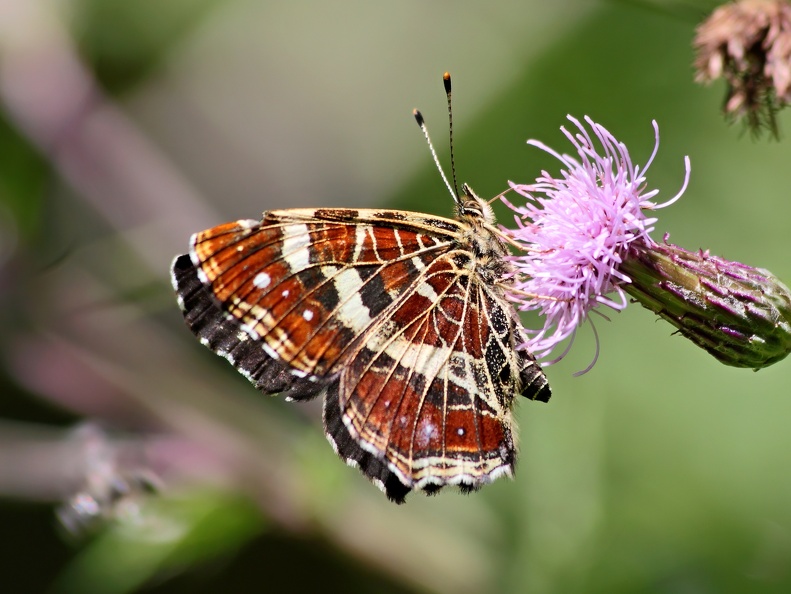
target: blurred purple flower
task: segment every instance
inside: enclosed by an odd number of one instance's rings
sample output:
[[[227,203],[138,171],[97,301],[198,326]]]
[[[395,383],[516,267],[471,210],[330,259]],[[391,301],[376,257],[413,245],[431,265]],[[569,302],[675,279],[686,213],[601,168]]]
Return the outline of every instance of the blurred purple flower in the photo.
[[[601,304],[620,311],[626,307],[627,299],[622,285],[631,281],[619,268],[631,244],[637,242],[647,245],[655,244],[649,235],[657,219],[647,216],[645,212],[667,206],[677,200],[686,188],[690,172],[689,158],[685,158],[686,174],[683,187],[675,197],[662,204],[652,202],[659,190],[647,190],[645,175],[657,151],[659,139],[657,123],[653,122],[656,138],[654,151],[644,168],[634,164],[625,146],[603,127],[586,117],[586,121],[601,145],[602,153],[598,151],[590,134],[581,122],[569,116],[578,131],[573,132],[560,128],[576,149],[577,157],[559,153],[534,139],[527,142],[556,157],[564,167],[559,178],[554,178],[545,170],[533,185],[511,184],[513,189],[528,200],[522,207],[503,200],[516,214],[517,230],[505,230],[526,252],[511,258],[518,273],[511,296],[520,310],[538,310],[545,318],[544,328],[533,335],[524,346],[540,357],[546,357],[561,342],[575,333],[577,327],[587,319],[590,312]]]

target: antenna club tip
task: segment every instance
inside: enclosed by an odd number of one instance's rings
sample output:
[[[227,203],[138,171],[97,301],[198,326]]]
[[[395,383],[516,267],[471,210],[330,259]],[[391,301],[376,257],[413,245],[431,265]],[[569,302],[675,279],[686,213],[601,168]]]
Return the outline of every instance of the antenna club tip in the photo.
[[[451,89],[451,76],[449,72],[445,72],[443,76],[443,82],[445,89],[446,93],[450,93]]]
[[[424,123],[424,119],[421,113],[418,109],[413,109],[412,113],[419,126],[423,127]]]

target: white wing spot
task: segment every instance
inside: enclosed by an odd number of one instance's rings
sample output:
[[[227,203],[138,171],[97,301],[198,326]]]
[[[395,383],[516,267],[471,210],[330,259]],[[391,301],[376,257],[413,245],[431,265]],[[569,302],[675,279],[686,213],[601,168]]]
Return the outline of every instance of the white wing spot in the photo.
[[[282,250],[282,256],[292,272],[297,272],[303,270],[309,266],[309,256],[310,236],[309,231],[307,226],[303,224],[297,224],[287,227],[288,231],[283,237]]]
[[[255,326],[248,323],[241,323],[241,330],[240,334],[244,333],[254,340],[257,340],[261,337],[255,328]]]
[[[204,285],[210,285],[212,284],[208,277],[203,270],[203,269],[198,266],[197,269],[197,275],[199,279],[200,282]]]
[[[310,321],[313,319],[314,315],[313,311],[308,309],[306,309],[303,313],[303,317],[306,321]]]
[[[356,333],[361,333],[371,324],[372,320],[369,309],[364,305],[360,292],[363,286],[363,281],[358,271],[352,268],[345,268],[334,277],[334,286],[338,293],[340,304],[338,314],[346,326]]]
[[[282,295],[283,298],[287,298],[288,297],[290,293],[288,289],[284,289],[286,290],[283,290]]]
[[[431,285],[426,282],[421,282],[418,286],[416,292],[420,295],[429,299],[432,303],[436,303],[439,299],[439,297]]]
[[[260,272],[254,277],[253,282],[254,286],[260,289],[264,289],[270,285],[271,279],[270,275],[265,272]]]
[[[352,260],[355,261],[359,260],[362,250],[365,245],[367,237],[365,228],[361,225],[357,225],[355,229],[355,235],[354,252]]]
[[[457,435],[462,436],[464,436],[465,432],[464,428],[463,427],[459,427],[457,430]]]
[[[426,447],[432,439],[436,439],[438,436],[438,429],[432,422],[423,422],[419,428],[417,435],[417,442],[420,447]]]
[[[250,219],[243,220],[238,220],[237,225],[242,228],[247,230],[251,230],[259,224],[259,221],[254,220]]]

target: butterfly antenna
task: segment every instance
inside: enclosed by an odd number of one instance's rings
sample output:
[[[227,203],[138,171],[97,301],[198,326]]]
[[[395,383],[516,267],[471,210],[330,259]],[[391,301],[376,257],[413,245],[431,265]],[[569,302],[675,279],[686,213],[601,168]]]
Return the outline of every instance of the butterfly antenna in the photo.
[[[449,136],[450,156],[453,185],[455,191],[455,195],[459,196],[455,166],[453,136],[452,99],[451,101],[452,92],[451,77],[449,72],[445,72],[443,76],[443,81],[447,99],[449,126]]]
[[[413,115],[422,131],[427,142],[437,168],[448,190],[456,203],[460,202],[458,195],[450,184],[442,167],[430,138],[424,119],[419,110],[415,109],[413,111]]]
[[[419,110],[415,109],[413,111],[413,115],[421,129],[427,142],[437,168],[448,190],[456,203],[460,202],[458,195],[450,184],[443,170],[431,140],[423,117]]]

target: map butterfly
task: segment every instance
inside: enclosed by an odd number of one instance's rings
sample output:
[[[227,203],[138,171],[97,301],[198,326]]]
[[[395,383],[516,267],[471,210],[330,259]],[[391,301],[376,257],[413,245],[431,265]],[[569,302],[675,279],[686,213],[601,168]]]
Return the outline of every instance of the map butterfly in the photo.
[[[322,395],[325,434],[340,458],[357,467],[393,501],[401,504],[412,489],[433,493],[450,484],[469,492],[502,476],[512,476],[516,457],[516,440],[512,409],[516,395],[547,402],[551,394],[545,375],[530,353],[515,347],[526,340],[517,313],[504,296],[512,272],[502,234],[497,230],[491,207],[466,185],[455,194],[456,219],[408,211],[330,208],[265,211],[261,220],[244,220],[223,224],[192,235],[189,252],[174,259],[171,277],[188,326],[204,345],[225,358],[265,394],[281,393],[289,400],[305,400]]]

